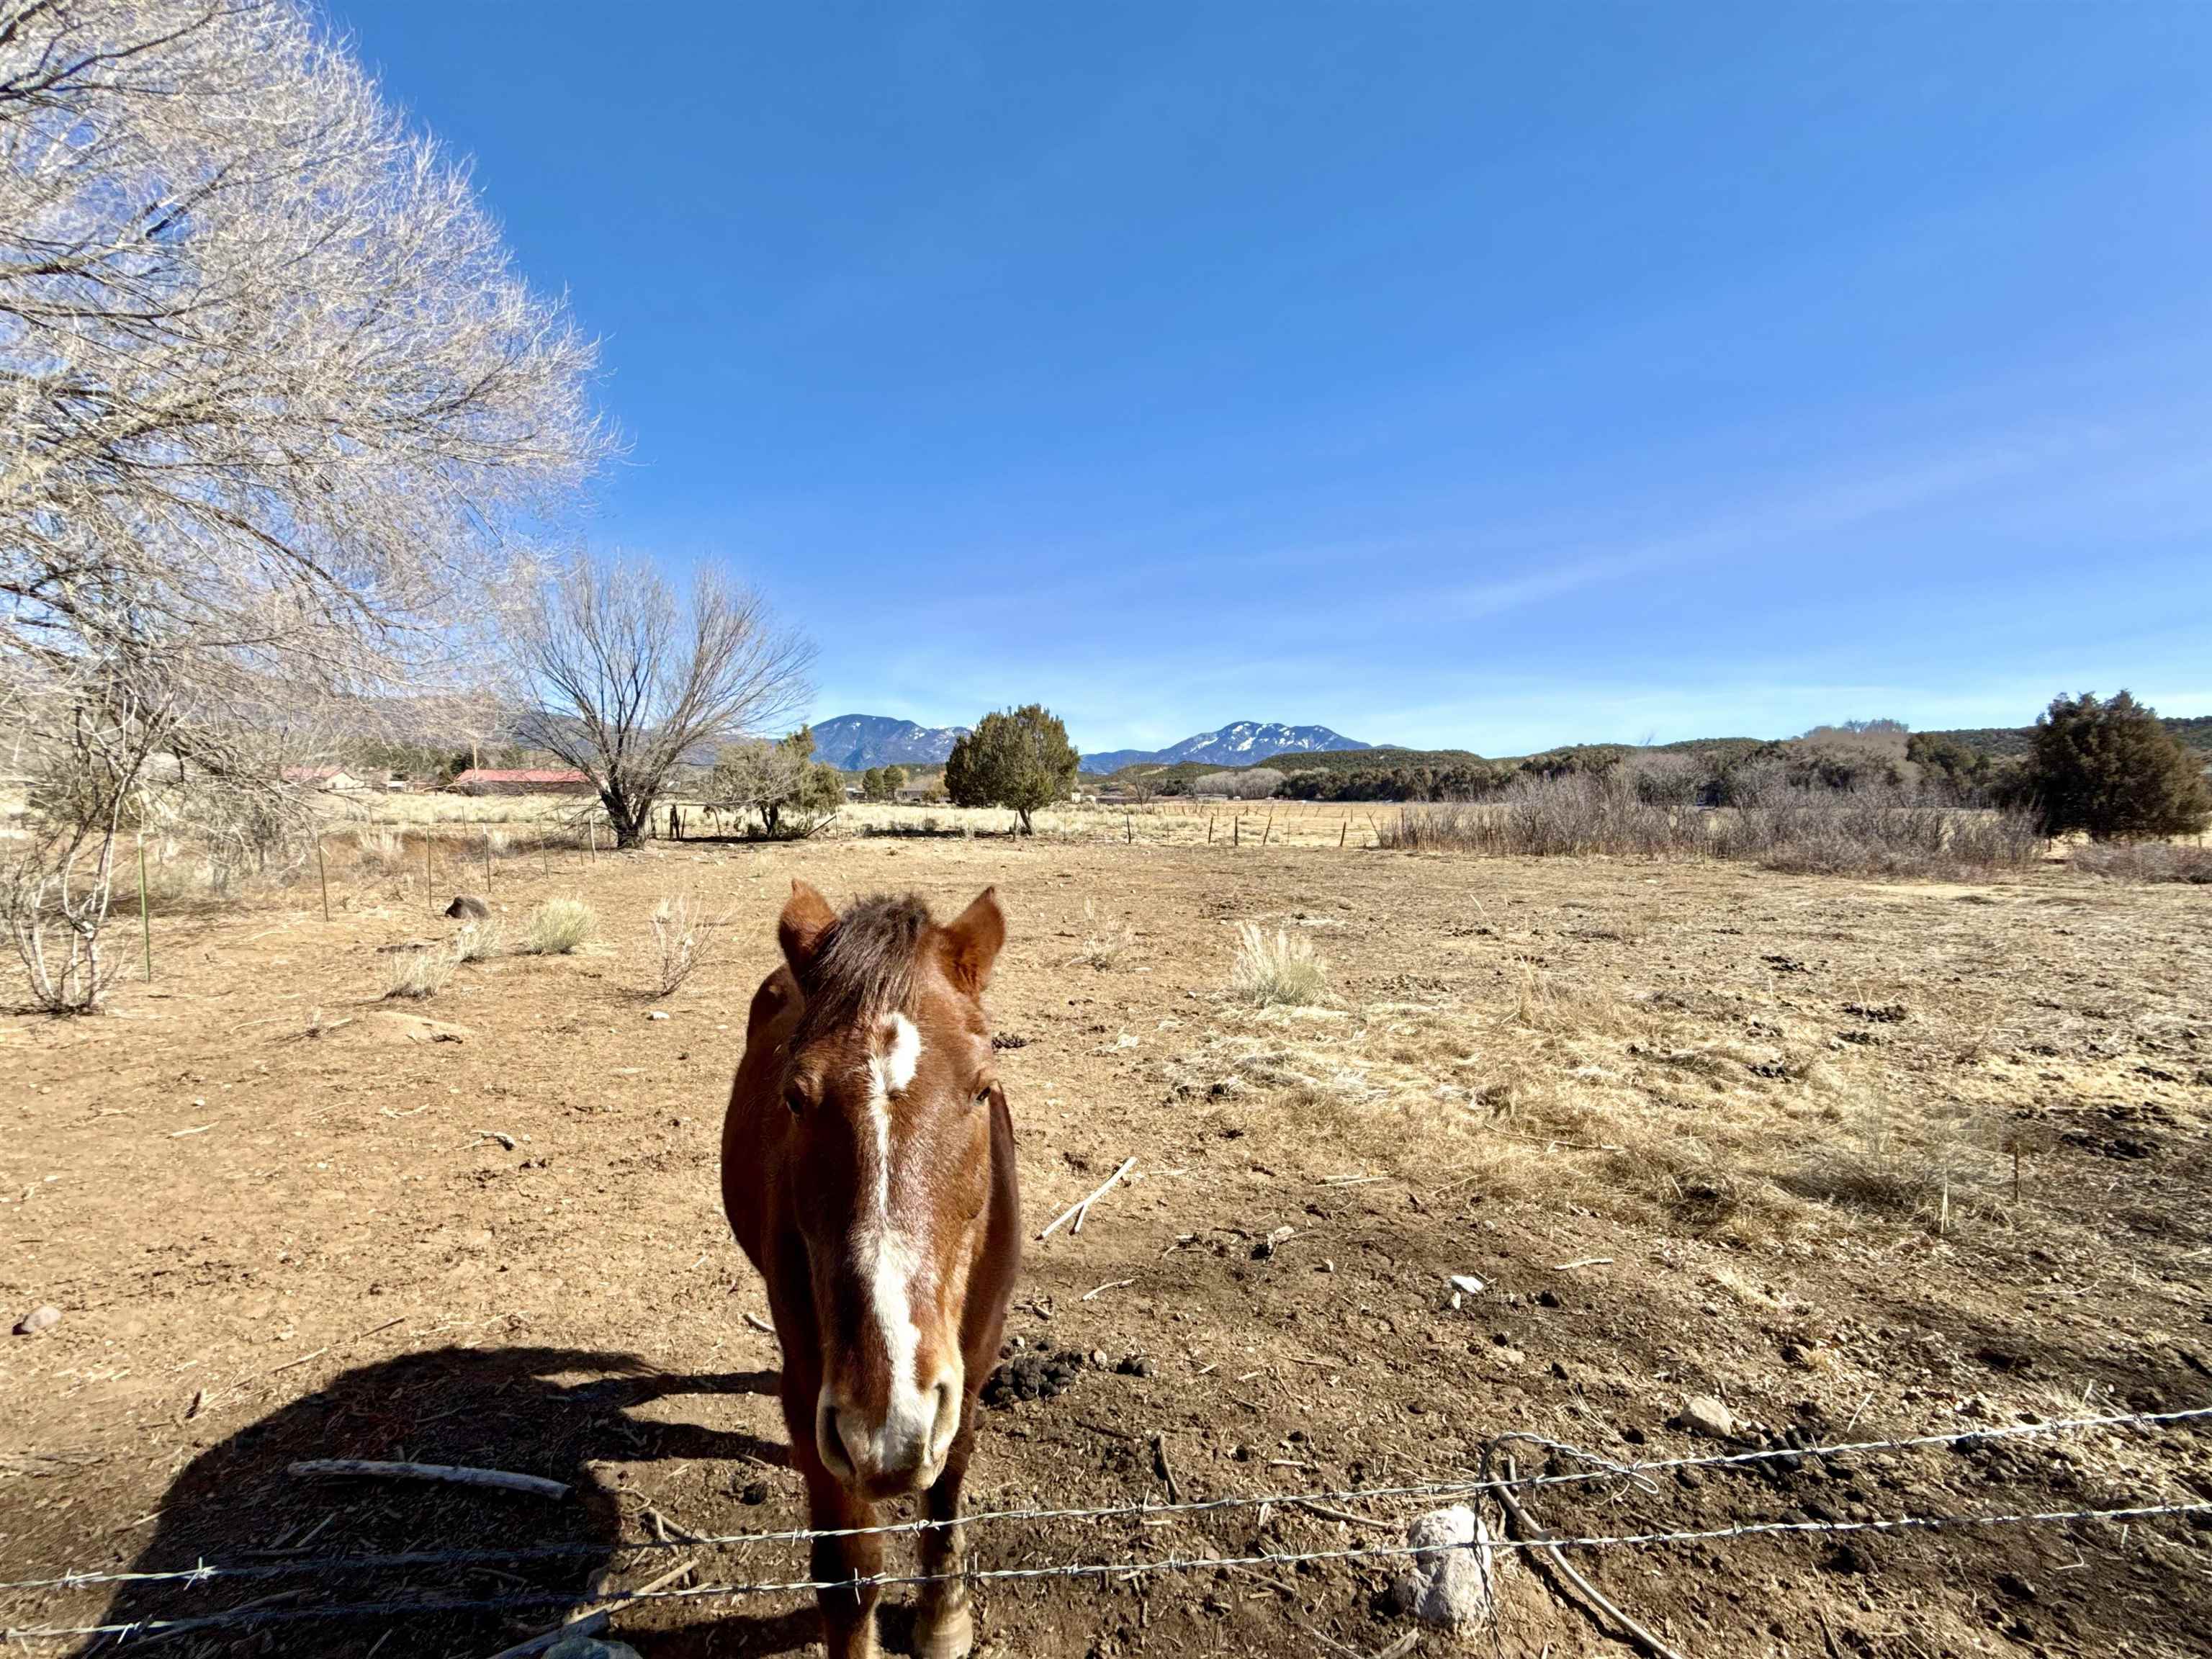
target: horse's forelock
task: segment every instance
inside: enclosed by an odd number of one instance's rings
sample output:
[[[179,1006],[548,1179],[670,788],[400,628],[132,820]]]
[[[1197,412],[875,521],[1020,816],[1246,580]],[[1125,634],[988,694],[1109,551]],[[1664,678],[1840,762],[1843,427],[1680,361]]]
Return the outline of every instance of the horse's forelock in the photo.
[[[810,959],[801,987],[806,1000],[799,1026],[801,1040],[904,1010],[909,1006],[925,939],[933,924],[926,902],[916,895],[875,896],[859,902],[838,918]]]

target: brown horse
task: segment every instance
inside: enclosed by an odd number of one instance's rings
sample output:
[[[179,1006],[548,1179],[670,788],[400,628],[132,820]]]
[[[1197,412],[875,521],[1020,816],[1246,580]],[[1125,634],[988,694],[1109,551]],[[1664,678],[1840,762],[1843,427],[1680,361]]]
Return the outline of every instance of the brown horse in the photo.
[[[957,1522],[981,1387],[996,1360],[1020,1245],[1013,1134],[981,998],[1006,930],[994,891],[987,890],[948,926],[935,925],[920,898],[870,897],[838,916],[814,888],[797,880],[777,929],[785,960],[754,996],[721,1144],[724,1206],[738,1241],[763,1277],[783,1358],[781,1394],[795,1464],[805,1480],[814,1529],[875,1527],[878,1500],[920,1491],[932,1527],[920,1534],[923,1572],[957,1576],[964,1556]],[[973,1623],[965,1585],[955,1576],[926,1585],[918,1613],[917,1645],[927,1659],[957,1659],[971,1648]],[[876,1586],[819,1591],[830,1659],[874,1656]],[[811,1574],[818,1582],[870,1577],[882,1571],[879,1534],[816,1540]]]

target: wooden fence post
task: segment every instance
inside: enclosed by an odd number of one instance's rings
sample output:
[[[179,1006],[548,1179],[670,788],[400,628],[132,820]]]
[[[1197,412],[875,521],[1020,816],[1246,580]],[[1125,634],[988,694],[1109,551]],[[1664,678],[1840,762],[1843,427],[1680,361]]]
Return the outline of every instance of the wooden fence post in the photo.
[[[1341,850],[1346,844],[1346,838],[1348,834],[1348,826],[1349,821],[1348,817],[1344,819],[1340,829],[1339,847]]]
[[[487,830],[484,839],[485,884],[487,896],[490,893],[493,874],[493,855],[490,832]]]
[[[144,978],[150,982],[153,976],[150,935],[150,919],[143,832],[137,839],[137,854],[144,972]]]
[[[1273,815],[1273,811],[1271,807],[1263,831],[1262,850],[1267,844],[1272,830],[1272,822]]]
[[[425,859],[426,905],[432,914],[435,915],[437,908],[433,890],[434,876],[432,839],[427,826],[424,831]]]
[[[1214,814],[1209,812],[1207,818],[1207,834],[1206,840],[1209,846],[1212,843],[1214,838],[1215,824]]]
[[[319,831],[316,839],[316,848],[323,918],[327,923],[330,920],[326,868],[322,834]]]
[[[1241,848],[1241,811],[1232,816],[1232,848]]]

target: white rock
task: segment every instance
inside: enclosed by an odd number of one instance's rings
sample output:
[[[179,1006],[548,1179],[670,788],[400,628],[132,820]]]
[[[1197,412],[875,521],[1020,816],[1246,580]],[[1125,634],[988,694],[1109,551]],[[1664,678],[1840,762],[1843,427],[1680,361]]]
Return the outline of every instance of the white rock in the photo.
[[[1498,1563],[1487,1529],[1474,1510],[1465,1505],[1455,1505],[1419,1516],[1407,1526],[1407,1543],[1418,1552],[1391,1586],[1394,1604],[1426,1624],[1465,1627],[1488,1620],[1493,1612],[1493,1577]]]
[[[1454,1274],[1449,1276],[1449,1282],[1454,1289],[1470,1296],[1481,1294],[1486,1288],[1486,1282],[1479,1278],[1470,1274]]]
[[[648,1012],[647,1018],[651,1021],[666,1021],[670,1017],[665,1012],[656,1010]]]
[[[14,1327],[14,1334],[20,1335],[35,1335],[58,1323],[62,1316],[58,1310],[52,1305],[42,1305],[23,1316]]]
[[[1737,1425],[1732,1413],[1723,1403],[1710,1396],[1689,1396],[1680,1414],[1684,1426],[1694,1432],[1716,1438],[1730,1438],[1735,1435]]]

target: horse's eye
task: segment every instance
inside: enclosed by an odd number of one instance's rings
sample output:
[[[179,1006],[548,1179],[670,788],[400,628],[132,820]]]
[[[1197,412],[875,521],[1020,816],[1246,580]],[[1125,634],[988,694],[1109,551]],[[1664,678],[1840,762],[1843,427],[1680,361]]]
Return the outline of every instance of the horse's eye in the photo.
[[[807,1103],[803,1094],[795,1088],[786,1092],[786,1103],[789,1109],[794,1116],[803,1115]]]
[[[979,1090],[973,1098],[973,1103],[979,1107],[988,1106],[991,1098],[992,1086],[987,1085]]]

